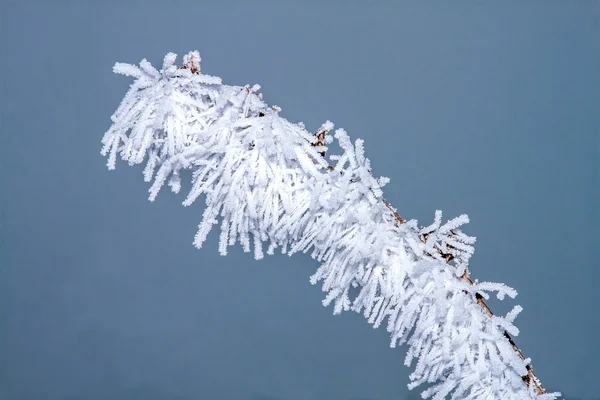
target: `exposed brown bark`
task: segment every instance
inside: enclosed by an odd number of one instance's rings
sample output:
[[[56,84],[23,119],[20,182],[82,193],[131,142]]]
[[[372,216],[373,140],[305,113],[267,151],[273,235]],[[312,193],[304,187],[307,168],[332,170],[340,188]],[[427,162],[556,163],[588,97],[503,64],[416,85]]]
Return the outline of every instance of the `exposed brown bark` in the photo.
[[[538,395],[545,394],[545,390],[535,375],[531,365],[526,365],[527,373],[528,374],[521,377],[524,382],[527,386],[533,384]],[[494,315],[490,308],[484,301],[482,296],[477,292],[475,296],[477,302],[489,317]],[[322,127],[315,133],[316,141],[311,145],[316,146],[323,146],[326,132]],[[521,351],[517,346],[515,342],[508,332],[504,330],[504,334],[514,350],[523,361],[525,357]],[[396,221],[400,224],[406,223],[405,219],[401,217],[399,213],[393,209],[391,205],[388,201],[384,200],[385,205],[393,214]],[[466,271],[460,278],[473,286],[474,283],[469,276],[468,271]],[[450,254],[445,254],[440,251],[440,255],[449,263],[454,257]],[[427,240],[427,235],[423,235],[421,239],[424,244]],[[333,171],[335,169],[331,166],[327,166],[329,171]],[[320,152],[321,156],[325,157],[325,152]]]
[[[315,134],[315,135],[317,139],[314,143],[310,144],[314,147],[323,146],[325,145],[325,136],[327,131],[323,128],[320,128]],[[318,153],[323,157],[325,157],[325,151],[321,152]]]

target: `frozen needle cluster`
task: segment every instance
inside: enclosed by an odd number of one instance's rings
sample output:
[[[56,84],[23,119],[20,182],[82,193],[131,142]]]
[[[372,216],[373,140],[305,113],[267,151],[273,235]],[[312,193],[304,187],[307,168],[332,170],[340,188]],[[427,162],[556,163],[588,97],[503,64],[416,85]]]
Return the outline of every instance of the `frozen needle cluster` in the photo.
[[[517,295],[513,289],[497,283],[468,283],[459,278],[466,273],[475,240],[460,231],[459,227],[469,221],[464,215],[443,224],[441,213],[437,211],[433,225],[421,229],[415,220],[400,223],[383,200],[382,189],[388,178],[374,178],[360,138],[353,143],[341,128],[334,134],[343,152],[328,161],[320,154],[333,139],[329,135],[321,145],[313,146],[316,137],[303,127],[280,117],[278,107],[269,107],[262,99],[258,86],[231,86],[223,84],[220,78],[201,74],[199,52],[192,52],[184,57],[184,67],[175,66],[176,54],[168,53],[159,71],[143,59],[139,66],[117,63],[114,68],[115,73],[132,76],[135,80],[112,118],[112,125],[103,138],[102,154],[108,157],[108,168],[114,170],[118,156],[131,165],[145,163],[144,180],[151,183],[150,200],[154,199],[166,182],[175,193],[180,190],[180,171],[187,168],[192,174],[192,186],[183,203],[186,207],[204,194],[206,206],[193,244],[200,248],[213,226],[220,224],[219,252],[225,256],[228,248],[238,242],[258,259],[280,248],[283,253],[309,252],[321,265],[311,278],[311,283],[321,282],[326,295],[323,305],[333,304],[335,314],[347,309],[360,312],[376,327],[385,323],[391,336],[391,346],[408,343],[405,365],[417,364],[410,376],[410,389],[425,383],[433,385],[422,393],[424,398],[443,399],[551,400],[560,394],[537,394],[533,386],[523,382],[529,360],[520,359],[503,333],[518,334],[513,321],[521,309],[517,306],[504,317],[487,315],[477,303],[476,293],[487,299],[488,292],[495,292],[499,298]],[[326,122],[322,131],[333,130],[333,124]]]

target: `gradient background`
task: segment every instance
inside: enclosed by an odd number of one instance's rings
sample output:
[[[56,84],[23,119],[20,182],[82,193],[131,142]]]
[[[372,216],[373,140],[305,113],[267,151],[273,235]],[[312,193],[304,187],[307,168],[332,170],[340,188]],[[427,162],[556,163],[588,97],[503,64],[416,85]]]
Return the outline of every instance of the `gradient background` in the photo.
[[[129,400],[203,399],[342,400],[406,399],[409,368],[402,366],[406,348],[389,350],[386,329],[373,330],[360,315],[349,313],[335,317],[320,303],[324,295],[307,281],[317,264],[307,256],[273,256],[259,262],[236,247],[228,257],[218,257],[215,234],[201,251],[191,245],[203,207],[181,207],[183,196],[165,192],[150,204],[140,170],[120,163],[116,172],[107,173],[99,142],[132,79],[111,74],[115,61],[137,63],[145,57],[159,67],[165,52],[201,51],[203,71],[232,84],[262,84],[267,102],[283,107],[283,115],[314,130],[328,118],[355,138],[363,138],[376,174],[392,178],[384,194],[403,215],[429,225],[437,208],[448,218],[467,212],[473,222],[464,230],[479,238],[471,267],[474,278],[503,282],[516,288],[524,311],[516,322],[522,332],[516,340],[545,386],[573,397],[600,398],[600,271],[598,267],[600,183],[599,151],[600,59],[598,1],[461,2],[333,1],[42,1],[4,1],[0,5],[1,95],[0,188],[0,400],[92,399]],[[505,313],[515,302],[492,302],[493,310]]]

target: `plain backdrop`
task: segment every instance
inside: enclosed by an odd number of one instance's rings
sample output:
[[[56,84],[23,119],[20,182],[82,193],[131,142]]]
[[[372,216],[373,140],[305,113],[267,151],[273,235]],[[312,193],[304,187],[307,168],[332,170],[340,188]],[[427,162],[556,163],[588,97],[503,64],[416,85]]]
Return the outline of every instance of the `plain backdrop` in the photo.
[[[132,79],[111,74],[114,62],[138,63],[144,57],[159,67],[166,52],[201,51],[203,71],[232,84],[261,84],[267,102],[283,108],[282,115],[313,130],[328,118],[355,138],[363,138],[375,175],[391,177],[384,196],[405,216],[429,225],[437,208],[448,218],[467,212],[473,221],[464,231],[479,238],[470,268],[475,279],[503,282],[519,290],[516,301],[491,302],[493,309],[503,313],[520,303],[525,309],[515,322],[522,332],[516,339],[545,386],[582,398],[599,397],[600,275],[598,260],[600,185],[599,150],[600,58],[598,1],[456,2],[357,1],[14,1],[0,3],[0,398],[8,400],[164,400],[168,399],[387,400],[406,398],[409,368],[402,366],[406,348],[390,349],[384,327],[374,331],[358,313],[335,316],[320,304],[324,294],[307,280],[318,265],[307,256],[273,256],[259,262],[235,247],[226,258],[218,256],[215,234],[201,251],[191,245],[202,210],[202,201],[190,208],[180,206],[184,196],[164,192],[150,204],[140,167],[130,168],[121,162],[113,173],[106,170],[99,142]]]

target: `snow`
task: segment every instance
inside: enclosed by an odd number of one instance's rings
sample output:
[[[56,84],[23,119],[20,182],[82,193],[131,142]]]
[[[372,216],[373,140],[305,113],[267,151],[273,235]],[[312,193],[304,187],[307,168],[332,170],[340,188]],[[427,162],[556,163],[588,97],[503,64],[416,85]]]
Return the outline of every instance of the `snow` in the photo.
[[[399,223],[384,202],[382,188],[390,179],[373,177],[362,139],[352,142],[344,130],[338,129],[334,134],[343,154],[328,157],[332,164],[318,153],[327,147],[310,145],[317,139],[300,124],[293,124],[279,115],[280,108],[267,106],[259,92],[260,86],[231,86],[223,84],[220,78],[200,74],[200,53],[192,52],[183,57],[185,68],[176,68],[176,54],[166,54],[161,71],[143,59],[139,66],[117,63],[113,71],[136,79],[112,117],[112,125],[103,138],[102,154],[108,157],[107,168],[115,169],[117,156],[131,165],[145,163],[144,180],[151,183],[149,199],[154,200],[166,182],[175,193],[181,188],[179,171],[189,169],[192,173],[192,186],[183,203],[187,207],[204,195],[206,206],[193,243],[200,249],[214,225],[220,224],[219,252],[223,255],[239,241],[246,252],[254,251],[255,259],[264,258],[263,245],[267,243],[267,255],[279,247],[283,253],[308,252],[322,264],[311,277],[311,284],[321,283],[325,294],[324,305],[333,304],[334,313],[349,310],[360,311],[375,328],[386,322],[392,346],[408,343],[405,365],[415,364],[408,387],[414,388],[424,383],[435,384],[422,393],[425,399],[556,399],[560,393],[536,395],[533,385],[526,386],[522,379],[529,360],[521,360],[504,335],[505,330],[514,335],[519,333],[513,322],[522,307],[517,306],[505,316],[489,316],[476,301],[476,292],[487,298],[489,292],[496,292],[499,298],[514,297],[517,291],[502,284],[485,282],[470,285],[460,278],[467,272],[475,238],[467,236],[459,229],[469,221],[465,214],[442,224],[442,213],[438,210],[431,225],[420,229],[416,220]],[[332,131],[334,124],[328,121],[320,128]],[[350,293],[353,287],[360,288],[353,298]],[[327,134],[325,144],[334,140]],[[442,254],[453,258],[448,263]]]

